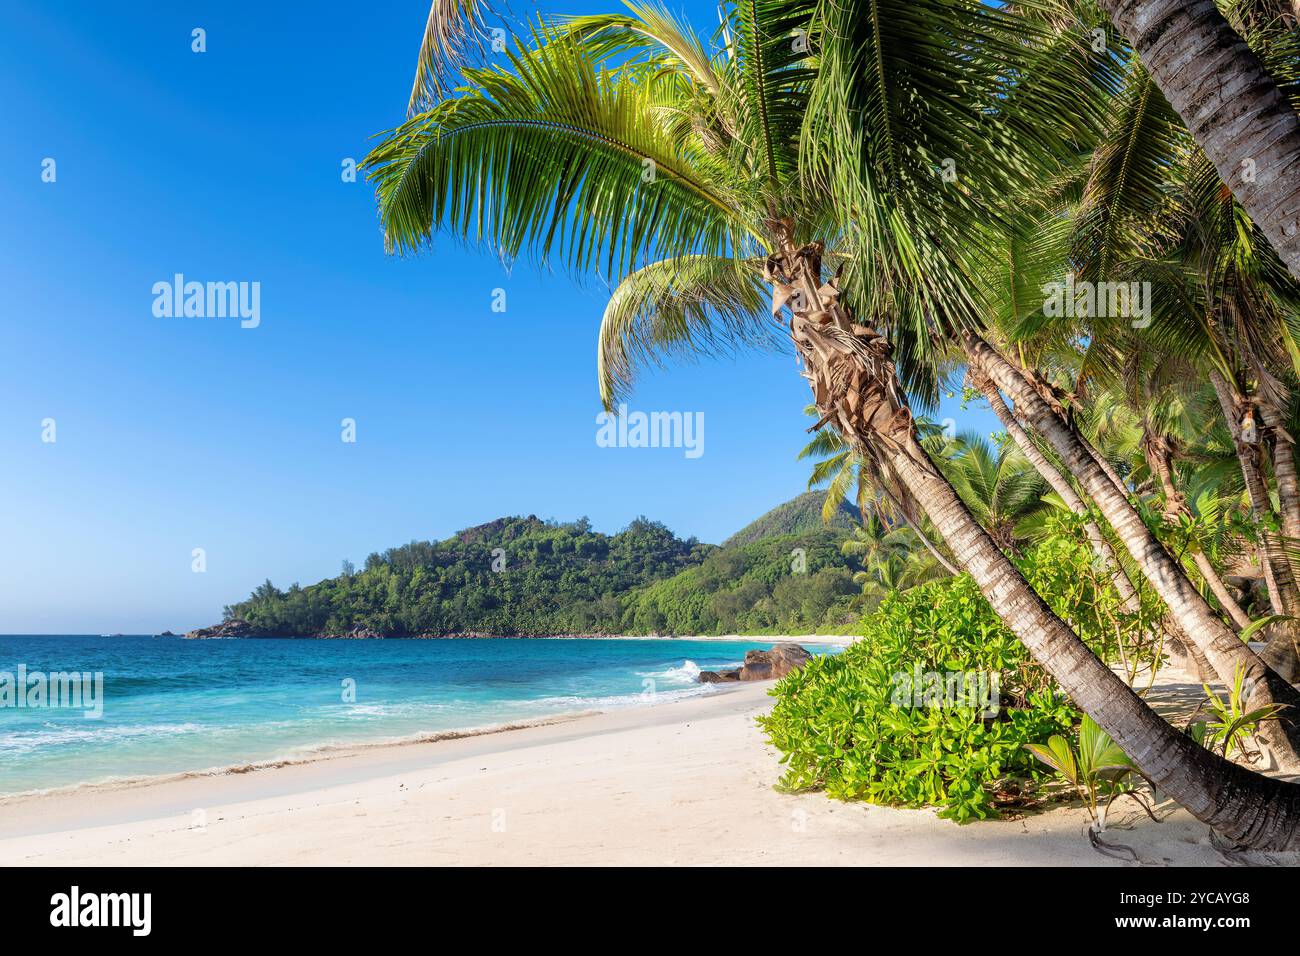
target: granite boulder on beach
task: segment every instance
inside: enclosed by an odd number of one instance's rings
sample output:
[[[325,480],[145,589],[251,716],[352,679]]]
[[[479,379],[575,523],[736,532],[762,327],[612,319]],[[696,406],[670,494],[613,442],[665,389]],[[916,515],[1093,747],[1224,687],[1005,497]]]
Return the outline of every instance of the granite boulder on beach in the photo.
[[[780,679],[792,671],[803,667],[811,657],[809,651],[796,643],[777,643],[769,650],[747,650],[742,668],[719,672],[701,671],[698,678],[701,683],[719,683],[735,681],[750,681]]]

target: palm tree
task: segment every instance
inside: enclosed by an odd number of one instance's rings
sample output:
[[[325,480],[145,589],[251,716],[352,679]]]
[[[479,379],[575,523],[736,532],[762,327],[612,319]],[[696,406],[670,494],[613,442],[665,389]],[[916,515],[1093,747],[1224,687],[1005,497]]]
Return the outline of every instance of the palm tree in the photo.
[[[990,379],[1013,403],[1016,415],[1043,439],[1099,509],[1136,566],[1165,603],[1177,627],[1225,681],[1244,667],[1258,706],[1281,704],[1300,710],[1300,695],[1285,679],[1237,639],[1174,556],[1161,545],[1129,498],[1130,489],[1076,427],[1074,409],[1078,396],[1061,390],[1031,368],[1015,365],[979,333],[966,330],[961,340],[972,369]],[[1108,280],[1119,265],[1149,254],[1135,225],[1168,214],[1169,203],[1162,188],[1168,167],[1186,155],[1185,135],[1179,120],[1140,65],[1132,64],[1118,79],[1120,87],[1082,171],[1082,183],[1072,191],[1079,197],[1072,212],[1075,232],[1069,266],[1082,280]],[[1125,324],[1071,317],[1071,334],[1118,352],[1132,330]],[[1266,731],[1281,761],[1300,768],[1300,722],[1278,722]]]
[[[1086,516],[1084,527],[1092,550],[1108,571],[1126,609],[1136,610],[1139,598],[1126,570],[1116,556],[1109,539],[1091,516],[1088,506],[1069,479],[1035,442],[1008,405],[992,378],[972,364],[967,369],[967,378],[970,384],[986,401],[1020,451],[1071,512]],[[990,258],[990,268],[984,272],[986,297],[1002,309],[1002,315],[992,319],[991,323],[1005,328],[1018,326],[1023,303],[1030,288],[1036,291],[1040,286],[1023,286],[1025,277],[1032,274],[1016,254],[1016,243],[1012,237],[1003,237],[1004,256]]]
[[[796,0],[752,0],[729,8],[723,51],[708,51],[688,28],[664,16],[597,16],[563,27],[539,27],[503,68],[465,68],[462,92],[437,102],[386,136],[366,161],[378,195],[386,241],[394,251],[415,251],[439,229],[487,242],[513,259],[525,250],[542,262],[560,258],[578,272],[599,267],[634,290],[615,299],[646,304],[606,313],[601,336],[603,393],[628,386],[637,351],[686,350],[707,333],[701,318],[738,311],[674,308],[679,297],[716,305],[751,279],[756,260],[773,296],[772,313],[802,361],[821,418],[861,455],[905,486],[992,605],[1040,663],[1161,788],[1214,828],[1251,845],[1277,847],[1300,843],[1300,787],[1264,777],[1218,758],[1160,718],[1049,609],[974,517],[922,447],[891,344],[878,329],[892,327],[904,376],[923,400],[933,382],[935,332],[949,336],[975,319],[963,249],[988,208],[976,199],[980,191],[1012,192],[1017,176],[1039,169],[1059,137],[1055,106],[1075,99],[1073,78],[1047,71],[1035,79],[1048,91],[1011,113],[1007,87],[1028,62],[1050,62],[1059,37],[976,0],[814,5]],[[962,187],[936,189],[938,165],[959,156]]]
[[[841,550],[844,555],[857,558],[865,569],[854,574],[854,581],[862,587],[864,595],[878,602],[891,592],[903,590],[945,576],[945,570],[930,553],[918,549],[915,531],[908,526],[892,527],[875,512],[865,513],[861,525],[853,529],[852,536],[842,543]]]
[[[1257,43],[1253,51],[1213,0],[1098,0],[1099,5],[1128,39],[1157,84],[1234,195],[1265,234],[1293,275],[1300,279],[1300,125],[1293,88],[1275,79],[1277,60]],[[1223,3],[1232,14],[1255,13],[1265,5],[1255,0]]]
[[[1194,564],[1211,592],[1239,631],[1250,626],[1251,620],[1227,588],[1211,558],[1204,533],[1196,533],[1211,530],[1199,521],[1206,512],[1217,513],[1221,503],[1217,500],[1203,497],[1197,500],[1198,507],[1195,512],[1175,479],[1177,442],[1166,434],[1144,430],[1143,446],[1148,465],[1158,484],[1166,520],[1180,527]]]
[[[1300,695],[1240,644],[1181,567],[1161,546],[1130,502],[1124,481],[1074,426],[1068,397],[1030,367],[1013,365],[976,328],[977,322],[965,322],[955,330],[976,383],[996,410],[1009,398],[1020,421],[1040,436],[1086,495],[1095,502],[1135,564],[1165,602],[1175,623],[1208,659],[1223,679],[1230,679],[1238,666],[1247,667],[1257,694],[1300,708]],[[1150,93],[1141,83],[1141,68],[1131,67],[1111,73],[1092,63],[1087,69],[1099,71],[1093,83],[1085,83],[1076,96],[1083,114],[1089,115],[1091,90],[1122,86],[1121,94],[1105,99],[1115,115],[1096,118],[1095,127],[1104,131],[1130,128],[1133,117],[1160,116],[1157,110],[1146,111]],[[1013,271],[1005,298],[1016,316],[1043,303],[1023,296],[1023,279]],[[1066,176],[1076,166],[1080,148],[1098,137],[1094,129],[1075,136],[1059,169]],[[1122,164],[1103,137],[1092,164],[1106,170]],[[1300,767],[1300,724],[1288,738],[1276,744]],[[1013,254],[1022,217],[1004,215],[1005,247]],[[988,250],[991,229],[987,227],[970,239],[972,249]],[[1106,537],[1094,533],[1093,546],[1104,553]],[[1023,190],[1035,198],[1046,191],[1036,183]],[[1033,460],[1032,441],[1021,435],[1022,448]],[[986,300],[999,303],[999,296],[988,296],[989,281],[981,281]],[[1063,499],[1071,496],[1065,482],[1060,482]],[[1116,573],[1116,585],[1125,594],[1124,580]],[[1042,95],[1030,81],[1030,98]],[[987,280],[987,261],[981,270],[981,280]],[[1051,480],[1051,469],[1044,467],[1040,472]],[[1165,125],[1177,125],[1176,116]],[[1118,572],[1120,565],[1107,557]],[[1044,177],[1050,184],[1059,177]]]
[[[955,440],[956,452],[951,457],[938,459],[939,465],[974,516],[1003,550],[1018,554],[1028,536],[1026,527],[1048,507],[1043,497],[1047,490],[1046,483],[1008,436],[994,443],[974,433],[963,433]]]
[[[906,490],[872,467],[872,463],[855,452],[835,430],[820,430],[799,453],[798,459],[816,458],[807,487],[811,490],[826,487],[822,510],[823,521],[829,523],[850,491],[861,516],[886,514],[889,522],[901,524],[909,529],[913,536],[930,554],[936,565],[953,575],[959,573],[948,558],[933,543],[923,521]],[[817,417],[816,406],[808,406],[804,413]]]

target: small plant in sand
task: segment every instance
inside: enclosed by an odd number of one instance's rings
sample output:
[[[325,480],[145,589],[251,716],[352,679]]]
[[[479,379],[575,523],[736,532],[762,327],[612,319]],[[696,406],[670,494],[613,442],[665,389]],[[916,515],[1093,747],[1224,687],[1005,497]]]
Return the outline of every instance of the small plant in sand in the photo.
[[[1061,735],[1052,735],[1046,744],[1028,743],[1026,748],[1054,771],[1081,799],[1092,821],[1094,832],[1105,831],[1108,811],[1112,803],[1121,796],[1127,795],[1136,800],[1150,813],[1142,795],[1131,789],[1131,777],[1138,772],[1129,759],[1105,731],[1088,716],[1084,716],[1079,727],[1077,748]]]
[[[1202,684],[1206,697],[1189,724],[1188,733],[1201,744],[1211,750],[1218,750],[1225,759],[1237,757],[1251,763],[1257,762],[1262,755],[1259,750],[1249,746],[1261,722],[1276,718],[1282,707],[1275,705],[1247,710],[1245,702],[1248,697],[1243,668],[1238,666],[1226,700],[1206,685]],[[1214,718],[1207,720],[1196,720],[1196,716],[1208,706]]]

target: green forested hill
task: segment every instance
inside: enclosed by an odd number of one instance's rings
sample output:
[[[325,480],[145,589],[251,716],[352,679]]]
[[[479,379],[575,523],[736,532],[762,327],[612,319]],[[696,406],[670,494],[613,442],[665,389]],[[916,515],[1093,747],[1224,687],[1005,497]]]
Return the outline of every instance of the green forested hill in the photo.
[[[845,531],[820,529],[814,531],[768,538],[737,546],[716,548],[697,566],[685,570],[668,579],[638,589],[629,596],[623,620],[629,633],[713,634],[765,632],[771,634],[806,633],[839,629],[861,616],[855,602],[861,591],[852,579],[853,569],[839,551]]]
[[[593,531],[586,520],[556,524],[531,516],[504,518],[465,530],[442,542],[415,542],[370,556],[360,571],[347,567],[338,577],[281,591],[268,580],[246,600],[226,607],[226,620],[247,622],[243,633],[270,636],[436,636],[470,634],[524,636],[567,634],[701,634],[767,630],[774,633],[801,633],[842,626],[856,617],[852,607],[858,593],[848,561],[838,551],[845,531],[817,527],[722,548],[678,537],[660,523],[641,518],[613,536]]]
[[[823,530],[827,527],[822,518],[822,506],[826,495],[822,492],[810,491],[800,495],[774,508],[737,532],[723,542],[723,547],[747,544],[771,537]],[[849,532],[860,520],[858,509],[846,501],[842,501],[828,527]]]

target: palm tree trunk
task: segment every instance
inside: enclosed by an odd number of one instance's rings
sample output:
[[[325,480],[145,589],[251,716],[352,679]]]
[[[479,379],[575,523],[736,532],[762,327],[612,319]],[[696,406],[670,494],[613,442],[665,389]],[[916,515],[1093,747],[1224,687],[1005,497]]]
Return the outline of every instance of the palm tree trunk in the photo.
[[[1176,522],[1182,515],[1190,514],[1183,495],[1177,489],[1173,475],[1172,450],[1164,436],[1151,436],[1144,427],[1143,446],[1145,455],[1152,472],[1157,478],[1165,499],[1165,515]],[[1193,551],[1193,561],[1213,595],[1239,631],[1250,625],[1250,619],[1229,591],[1215,567],[1203,550],[1198,548]]]
[[[1272,452],[1274,475],[1277,486],[1285,550],[1293,550],[1300,542],[1300,485],[1294,453],[1294,441],[1283,426],[1279,413],[1268,403],[1261,403],[1260,407],[1262,420],[1267,430]]]
[[[888,460],[895,473],[909,487],[941,535],[1003,621],[1081,709],[1093,717],[1158,789],[1169,794],[1200,820],[1242,844],[1259,847],[1300,846],[1300,785],[1263,776],[1218,758],[1159,717],[1048,608],[982,528],[914,439],[901,445]]]
[[[1215,598],[1230,617],[1237,631],[1245,629],[1252,621],[1232,595],[1208,557],[1199,549],[1193,553],[1193,561]]]
[[[1297,478],[1293,439],[1283,426],[1280,412],[1267,400],[1258,405],[1271,449],[1274,475],[1277,488],[1279,509],[1282,521],[1281,557],[1291,575],[1290,580],[1295,583],[1295,567],[1289,555],[1300,543],[1300,483]],[[1266,647],[1263,657],[1274,669],[1293,681],[1300,675],[1300,639],[1295,622],[1288,622],[1286,626],[1276,627]],[[1291,610],[1284,613],[1295,614],[1300,611],[1300,592]]]
[[[888,343],[872,329],[854,323],[837,301],[838,290],[821,286],[820,246],[793,247],[791,223],[775,223],[782,253],[768,260],[768,280],[803,292],[803,301],[791,319],[791,334],[822,416],[817,428],[830,423],[859,454],[890,468],[926,512],[956,558],[971,575],[998,615],[1069,695],[1104,728],[1158,789],[1172,796],[1200,820],[1234,840],[1256,848],[1300,847],[1300,785],[1259,775],[1214,755],[1159,717],[1053,613],[984,530],[920,446],[905,395],[895,373]]]
[[[1244,440],[1240,423],[1243,398],[1217,370],[1211,369],[1209,375],[1234,444],[1254,519],[1258,524],[1265,525],[1272,519],[1272,507],[1254,446]],[[1284,554],[1274,536],[1267,531],[1263,531],[1259,557],[1272,608],[1275,614],[1288,614],[1300,601],[1300,594],[1295,593],[1295,582]]]
[[[1260,524],[1262,543],[1258,549],[1261,567],[1274,614],[1293,616],[1300,614],[1300,591],[1291,564],[1277,535],[1267,527],[1273,516],[1270,499],[1254,446],[1244,440],[1240,422],[1243,397],[1217,370],[1211,369],[1210,378],[1230,432],[1242,472],[1253,517]],[[1296,626],[1293,622],[1284,627],[1275,627],[1267,646],[1265,661],[1288,680],[1295,681],[1299,662],[1296,656]],[[1294,459],[1290,468],[1294,472]]]
[[[1099,5],[1129,41],[1154,80],[1242,206],[1266,236],[1294,276],[1300,276],[1300,119],[1259,59],[1235,33],[1212,0],[1099,0]]]
[[[1129,489],[1114,467],[1091,443],[1082,433],[1075,429],[1075,433],[1084,450],[1089,454],[1119,493],[1127,498]]]
[[[1221,679],[1230,684],[1238,668],[1244,669],[1252,709],[1277,703],[1287,708],[1281,720],[1268,722],[1262,730],[1280,765],[1300,771],[1300,719],[1300,693],[1269,667],[1240,640],[1193,585],[1183,568],[1148,529],[1128,499],[1118,490],[1068,426],[1018,371],[980,337],[968,332],[962,335],[968,361],[991,377],[1046,440],[1097,505],[1136,564],[1165,603],[1181,630],[1203,653]]]
[[[975,370],[971,370],[973,383],[990,404],[995,414],[1027,459],[1060,497],[1068,509],[1076,514],[1088,514],[1088,508],[1067,478],[1048,460],[1014,416],[991,379]],[[1113,576],[1114,583],[1126,610],[1135,611],[1140,603],[1135,589],[1096,522],[1088,518],[1085,529],[1093,550]]]
[[[1165,514],[1175,519],[1183,509],[1183,498],[1174,482],[1173,462],[1163,454],[1170,450],[1168,442],[1162,442],[1158,448],[1152,444],[1144,427],[1143,432],[1143,449],[1152,472],[1165,492]],[[1171,632],[1171,640],[1188,658],[1182,665],[1194,672],[1203,683],[1213,682],[1218,676],[1208,660],[1183,629],[1178,626],[1178,622],[1166,614],[1165,622]],[[1251,621],[1229,593],[1215,573],[1211,579],[1223,589],[1223,598],[1218,602],[1224,607],[1235,608],[1248,625]],[[1197,551],[1197,565],[1204,579],[1205,567],[1201,566],[1201,560],[1208,564],[1210,572],[1215,568],[1204,555]],[[1218,597],[1219,593],[1210,583],[1210,590]]]
[[[1056,387],[1032,368],[1023,365],[1017,366],[1018,373],[1026,381],[1063,421],[1069,421],[1068,413],[1060,401],[1060,397],[1069,397],[1060,389]],[[1121,495],[1128,496],[1129,488],[1110,462],[1096,449],[1078,429],[1073,429],[1077,440],[1112,483]]]

